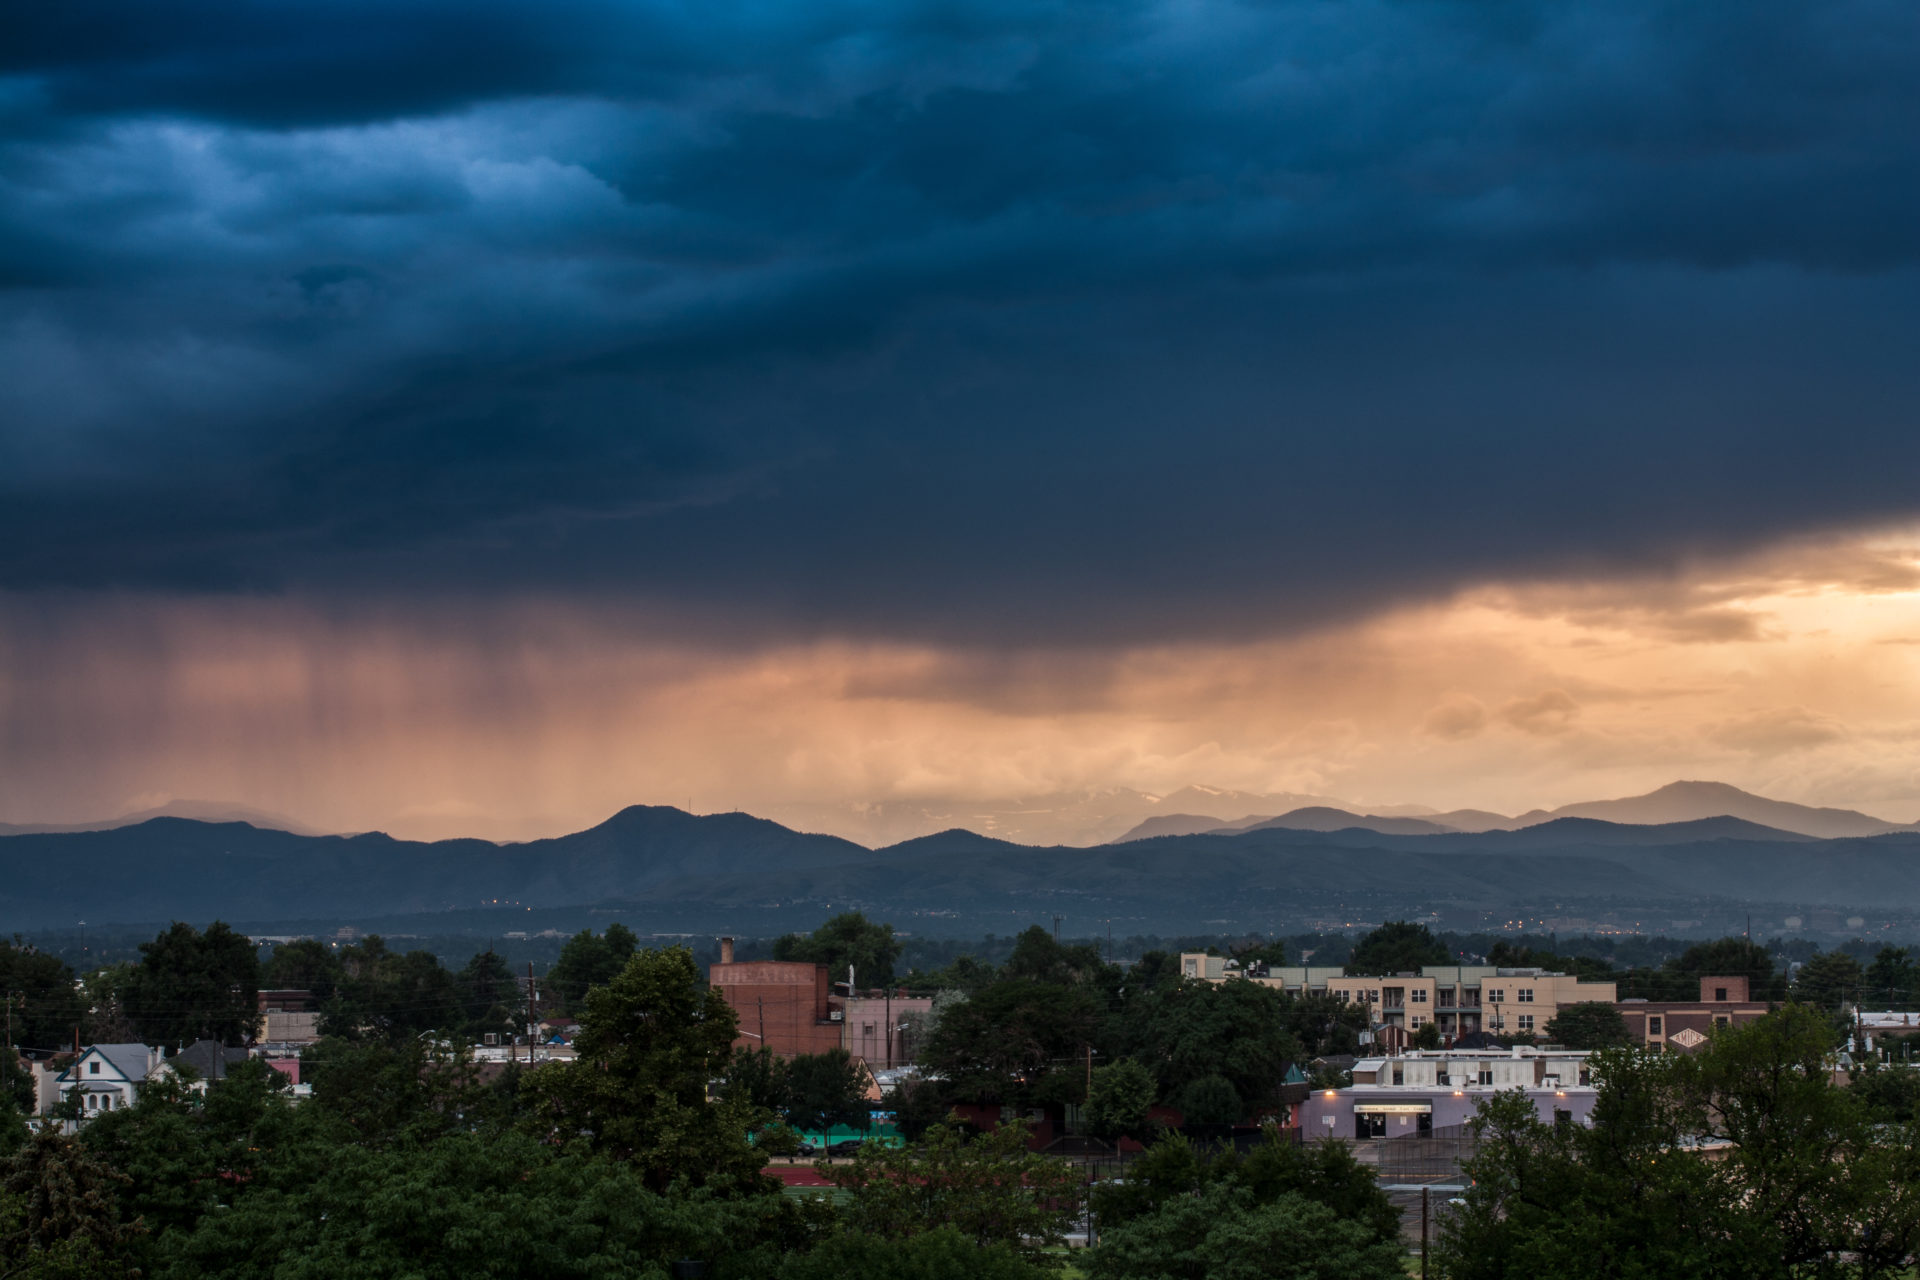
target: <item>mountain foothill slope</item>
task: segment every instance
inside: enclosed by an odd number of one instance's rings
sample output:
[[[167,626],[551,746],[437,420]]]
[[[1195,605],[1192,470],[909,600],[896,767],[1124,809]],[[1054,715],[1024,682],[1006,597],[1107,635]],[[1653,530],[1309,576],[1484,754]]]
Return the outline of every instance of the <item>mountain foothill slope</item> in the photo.
[[[161,818],[113,830],[0,836],[0,929],[43,928],[84,917],[92,921],[343,919],[487,906],[570,907],[615,902],[753,904],[772,901],[883,904],[890,910],[1005,909],[1038,894],[1102,895],[1143,919],[1177,911],[1218,914],[1218,903],[1256,911],[1314,891],[1397,895],[1408,902],[1501,905],[1528,891],[1564,897],[1687,896],[1766,901],[1920,907],[1920,834],[1899,829],[1832,839],[1720,813],[1661,823],[1631,823],[1590,816],[1551,817],[1511,831],[1444,831],[1432,820],[1399,819],[1401,830],[1373,830],[1354,814],[1323,808],[1297,820],[1308,827],[1261,821],[1244,830],[1179,832],[1096,848],[1024,845],[958,828],[873,850],[834,836],[807,834],[741,812],[698,816],[669,807],[635,806],[584,832],[505,846],[478,840],[398,841],[385,835],[305,836],[240,823]],[[1652,794],[1668,813],[1727,798],[1721,792],[1680,784]],[[1806,810],[1736,793],[1787,819],[1861,825],[1843,811]],[[1611,801],[1613,813],[1653,811]]]

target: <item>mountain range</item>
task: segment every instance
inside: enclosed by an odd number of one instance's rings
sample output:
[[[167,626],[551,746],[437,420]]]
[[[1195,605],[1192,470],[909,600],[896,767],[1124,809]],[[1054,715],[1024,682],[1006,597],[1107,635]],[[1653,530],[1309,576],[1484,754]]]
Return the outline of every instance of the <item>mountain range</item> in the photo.
[[[1395,835],[1512,830],[1560,817],[1595,817],[1625,823],[1663,823],[1726,815],[1808,835],[1835,838],[1919,829],[1849,810],[1817,808],[1768,799],[1722,783],[1676,782],[1646,795],[1565,805],[1511,816],[1480,809],[1439,810],[1416,804],[1364,804],[1308,793],[1239,791],[1192,784],[1161,796],[1117,786],[984,801],[956,799],[882,802],[856,805],[770,803],[757,813],[793,830],[833,834],[873,849],[956,828],[1023,845],[1088,847],[1159,836],[1242,831],[1264,826],[1319,830],[1361,826]],[[218,801],[176,801],[99,821],[58,824],[0,824],[0,835],[88,831],[135,825],[159,816],[214,822],[243,821],[259,827],[304,834],[323,833],[283,815]],[[501,841],[501,833],[483,828],[461,833]]]
[[[0,930],[65,927],[75,922],[361,920],[412,913],[501,912],[617,904],[657,921],[814,920],[829,910],[859,904],[894,919],[1030,920],[1047,911],[1137,922],[1137,927],[1170,930],[1222,923],[1418,914],[1435,911],[1486,912],[1549,899],[1558,912],[1675,911],[1677,903],[1782,904],[1892,912],[1920,911],[1920,833],[1904,829],[1829,837],[1697,807],[1747,807],[1802,824],[1851,823],[1865,816],[1793,806],[1707,785],[1682,783],[1614,806],[1608,813],[1681,812],[1695,816],[1657,824],[1552,814],[1511,830],[1447,831],[1437,819],[1370,819],[1315,805],[1296,825],[1262,819],[1235,831],[1172,832],[1094,848],[1025,845],[958,828],[873,849],[836,836],[809,834],[742,813],[696,816],[671,807],[634,806],[589,829],[556,838],[504,845],[478,840],[402,841],[380,834],[304,836],[245,824],[164,817],[102,831],[26,833],[0,837]]]
[[[1231,821],[1200,814],[1173,812],[1149,818],[1109,843],[1120,843],[1168,835],[1225,834],[1270,828],[1327,831],[1357,826],[1387,834],[1479,833],[1517,830],[1564,818],[1592,818],[1614,823],[1645,825],[1681,823],[1725,815],[1782,831],[1823,839],[1853,838],[1920,830],[1920,824],[1897,824],[1848,809],[1812,807],[1758,796],[1721,782],[1678,781],[1641,796],[1568,804],[1552,810],[1535,810],[1513,817],[1481,810],[1463,809],[1408,817],[1402,805],[1390,813],[1361,812],[1330,805],[1305,806],[1272,816],[1248,815]]]

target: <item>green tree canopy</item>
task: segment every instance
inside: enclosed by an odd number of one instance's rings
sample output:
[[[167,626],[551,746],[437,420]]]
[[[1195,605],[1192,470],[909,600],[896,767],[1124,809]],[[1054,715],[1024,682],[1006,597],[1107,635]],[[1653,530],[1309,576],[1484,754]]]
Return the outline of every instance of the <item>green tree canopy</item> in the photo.
[[[1101,1243],[1092,1250],[1085,1269],[1092,1280],[1404,1280],[1403,1250],[1374,1237],[1363,1224],[1342,1218],[1331,1209],[1294,1193],[1283,1194],[1269,1203],[1256,1203],[1248,1189],[1224,1183],[1208,1186],[1200,1195],[1172,1198],[1150,1213],[1106,1229]]]
[[[846,1280],[850,1277],[866,1277],[872,1280],[1047,1280],[1058,1273],[1027,1260],[1017,1250],[1005,1245],[980,1246],[954,1227],[942,1226],[903,1239],[856,1232],[832,1235],[811,1251],[786,1253],[774,1275],[777,1280]]]
[[[827,966],[832,981],[845,982],[850,964],[854,970],[854,981],[864,988],[890,986],[895,981],[894,966],[902,950],[891,925],[869,921],[862,912],[854,911],[834,916],[809,935],[789,934],[776,940],[773,950],[775,960],[819,963]]]
[[[1346,974],[1358,976],[1387,976],[1403,972],[1417,971],[1424,966],[1446,964],[1453,960],[1446,948],[1425,925],[1401,921],[1389,921],[1361,938],[1355,945],[1345,969]]]
[[[257,995],[260,968],[252,941],[217,920],[202,933],[178,921],[152,941],[141,945],[142,961],[130,971],[124,993],[125,1015],[142,1040],[154,1044],[185,1044],[208,1037],[233,1046],[246,1042],[258,1026]]]
[[[1745,937],[1728,937],[1692,945],[1680,955],[1657,968],[1632,970],[1618,976],[1619,992],[1623,997],[1673,1001],[1693,1001],[1699,998],[1701,977],[1712,976],[1747,977],[1752,999],[1777,1002],[1787,998],[1787,982],[1767,948]]]
[[[847,1050],[836,1047],[817,1054],[799,1054],[786,1063],[786,1096],[784,1108],[788,1122],[799,1128],[824,1130],[833,1126],[849,1126],[864,1120],[869,1111],[865,1093],[867,1083],[866,1074],[852,1059]]]
[[[730,1059],[722,1088],[726,1096],[739,1098],[755,1109],[784,1114],[788,1107],[790,1094],[786,1061],[765,1048],[737,1048]]]
[[[1231,1125],[1241,1120],[1246,1112],[1245,1101],[1231,1081],[1218,1074],[1207,1074],[1188,1082],[1174,1096],[1174,1102],[1181,1112],[1186,1123],[1192,1125]]]
[[[248,1280],[265,1275],[285,1280],[327,1280],[347,1276],[457,1280],[528,1275],[563,1278],[662,1276],[674,1258],[705,1259],[724,1275],[770,1274],[782,1255],[809,1242],[804,1209],[775,1195],[730,1201],[655,1192],[638,1168],[507,1132],[490,1134],[455,1133],[420,1149],[336,1147],[324,1166],[247,1193],[226,1212],[204,1214],[191,1234],[168,1244],[166,1280]]]
[[[637,938],[627,927],[616,922],[598,936],[591,930],[584,930],[569,939],[542,983],[543,997],[549,1005],[577,1014],[590,990],[608,983],[625,968],[637,948]]]
[[[465,1021],[455,980],[434,954],[420,949],[401,954],[389,948],[381,935],[370,935],[358,943],[339,949],[341,973],[334,1000],[326,1007],[322,1025],[329,1034],[405,1039],[431,1031],[456,1033]]]
[[[489,1032],[504,1035],[513,1033],[524,1010],[520,986],[503,958],[490,947],[473,956],[455,977],[454,981],[463,1021],[465,1038],[472,1041]]]
[[[341,963],[335,947],[317,939],[301,938],[276,945],[263,968],[261,982],[262,988],[274,990],[307,990],[323,1005],[334,999],[343,976]]]
[[[75,974],[65,962],[15,938],[14,942],[0,941],[0,995],[12,994],[12,1042],[15,1047],[51,1049],[67,1046],[83,1019],[85,1006],[75,986]]]
[[[1003,978],[1028,980],[1066,986],[1100,982],[1106,968],[1097,943],[1062,944],[1045,928],[1034,924],[1021,933],[1008,960],[1000,972]]]
[[[137,1274],[129,1260],[142,1227],[122,1220],[117,1190],[125,1178],[68,1138],[44,1127],[0,1163],[0,1268],[0,1275],[87,1278]]]
[[[1794,980],[1793,988],[1795,996],[1804,1002],[1828,1009],[1837,1009],[1844,1002],[1858,1002],[1865,982],[1862,966],[1851,954],[1840,951],[1818,953],[1803,965]]]
[[[1287,963],[1284,943],[1275,939],[1260,939],[1234,945],[1229,948],[1229,954],[1243,965],[1262,964],[1270,966],[1283,966]]]
[[[1036,1260],[1044,1249],[1063,1245],[1066,1231],[1077,1216],[1081,1197],[1081,1175],[1064,1161],[1027,1151],[1028,1128],[1022,1121],[1004,1123],[990,1133],[974,1135],[957,1125],[937,1124],[928,1130],[923,1142],[900,1148],[865,1143],[849,1164],[828,1169],[825,1175],[851,1195],[845,1218],[854,1230],[874,1237],[899,1238],[942,1227],[952,1228],[980,1247],[1001,1246]]]
[[[1487,952],[1486,964],[1497,967],[1536,968],[1571,974],[1585,981],[1618,980],[1612,965],[1593,957],[1563,955],[1548,950],[1529,947],[1502,940],[1494,943]]]
[[[1438,1262],[1450,1280],[1698,1275],[1780,1277],[1860,1277],[1888,1275],[1920,1248],[1920,1198],[1911,1191],[1920,1172],[1920,1145],[1910,1124],[1886,1127],[1870,1102],[1833,1083],[1829,1062],[1836,1040],[1827,1018],[1815,1009],[1792,1005],[1751,1023],[1720,1030],[1695,1056],[1607,1049],[1592,1060],[1599,1085],[1592,1126],[1544,1124],[1524,1095],[1503,1093],[1483,1105],[1464,1209],[1444,1219]]]
[[[1862,1002],[1877,1008],[1900,1010],[1913,1008],[1920,1004],[1920,964],[1916,963],[1913,948],[1882,946],[1877,952],[1863,974]]]
[[[1158,1127],[1148,1114],[1158,1098],[1157,1083],[1152,1072],[1133,1059],[1127,1058],[1098,1068],[1094,1071],[1085,1113],[1087,1131],[1095,1137],[1111,1140],[1122,1136],[1142,1141]]]
[[[1086,988],[1061,986],[1029,979],[1004,979],[989,986],[944,1012],[922,1055],[924,1067],[946,1078],[955,1097],[973,1101],[997,1101],[1016,1104],[1080,1101],[1084,1085],[1084,1060],[1099,1031],[1103,1009],[1100,1000]]]
[[[1268,1129],[1266,1139],[1242,1156],[1230,1149],[1203,1148],[1177,1133],[1165,1134],[1127,1168],[1125,1178],[1096,1189],[1093,1207],[1103,1226],[1129,1221],[1154,1212],[1173,1199],[1190,1199],[1210,1187],[1223,1185],[1243,1189],[1255,1204],[1270,1204],[1289,1194],[1330,1207],[1341,1219],[1362,1224],[1374,1240],[1389,1242],[1398,1239],[1400,1218],[1368,1166],[1361,1165],[1346,1145],[1330,1141],[1301,1144],[1281,1136],[1278,1130]]]
[[[588,991],[573,1062],[549,1064],[529,1073],[521,1090],[533,1107],[532,1123],[539,1134],[564,1142],[582,1141],[633,1166],[650,1189],[663,1190],[677,1180],[752,1185],[762,1162],[746,1138],[772,1118],[738,1095],[707,1101],[708,1083],[723,1076],[730,1062],[738,1022],[721,993],[706,986],[687,947],[638,951],[611,983]]]
[[[1127,1003],[1112,1032],[1120,1050],[1153,1070],[1163,1097],[1179,1101],[1187,1087],[1208,1076],[1227,1080],[1245,1110],[1275,1107],[1288,1065],[1302,1057],[1300,1046],[1288,1027],[1289,1002],[1284,993],[1252,981],[1213,983],[1187,981],[1150,991]]]
[[[1601,1002],[1583,1002],[1562,1007],[1546,1025],[1545,1032],[1549,1041],[1579,1050],[1595,1050],[1626,1045],[1631,1042],[1627,1024],[1613,1004]]]

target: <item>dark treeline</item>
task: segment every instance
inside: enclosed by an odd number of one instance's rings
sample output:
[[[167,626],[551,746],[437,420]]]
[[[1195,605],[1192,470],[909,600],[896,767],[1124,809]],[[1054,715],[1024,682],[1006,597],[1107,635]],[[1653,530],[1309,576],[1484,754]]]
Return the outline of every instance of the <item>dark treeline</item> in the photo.
[[[26,994],[15,1025],[24,1037],[68,1043],[76,1020],[86,1039],[243,1039],[260,989],[300,986],[322,1002],[324,1038],[302,1055],[311,1097],[295,1104],[280,1075],[256,1058],[202,1091],[177,1076],[143,1087],[135,1106],[93,1117],[71,1137],[28,1123],[26,1083],[7,1054],[0,1086],[0,1255],[14,1277],[412,1274],[663,1275],[676,1258],[708,1262],[711,1276],[807,1280],[847,1274],[1034,1280],[1081,1213],[1080,1175],[1027,1147],[1021,1124],[979,1133],[964,1118],[1075,1111],[1088,1134],[1147,1144],[1123,1181],[1100,1185],[1090,1200],[1104,1240],[1081,1265],[1105,1280],[1253,1274],[1316,1280],[1384,1280],[1402,1275],[1396,1217],[1368,1171],[1340,1144],[1303,1147],[1270,1137],[1244,1154],[1213,1144],[1227,1127],[1281,1118],[1287,1071],[1358,1046],[1363,1009],[1249,983],[1183,980],[1176,945],[1110,964],[1103,941],[1070,942],[1030,928],[997,961],[964,951],[910,978],[940,993],[910,1036],[923,1070],[882,1099],[911,1141],[899,1149],[869,1143],[828,1172],[845,1194],[834,1201],[787,1197],[761,1170],[804,1129],[861,1121],[864,1076],[841,1050],[783,1061],[734,1047],[738,1023],[688,948],[652,949],[619,924],[570,938],[539,985],[541,1005],[578,1018],[577,1060],[536,1065],[474,1061],[467,1039],[525,1017],[522,986],[498,955],[484,948],[457,968],[377,939],[283,944],[265,961],[231,929],[177,925],[142,946],[138,960],[76,977],[57,957],[0,943],[0,984]],[[1605,1050],[1594,1128],[1556,1129],[1515,1105],[1489,1107],[1465,1205],[1448,1221],[1438,1274],[1468,1277],[1688,1274],[1869,1276],[1904,1265],[1919,1238],[1920,1206],[1896,1189],[1920,1176],[1915,1073],[1869,1064],[1843,1088],[1832,1067],[1846,1028],[1831,1012],[1874,981],[1913,982],[1906,951],[1816,953],[1788,986],[1782,956],[1742,938],[1690,944],[1656,967],[1617,972],[1653,991],[1704,973],[1749,972],[1782,1012],[1715,1038],[1697,1059]],[[905,943],[886,925],[850,912],[767,949],[892,981],[904,978]],[[1396,922],[1357,939],[1346,959],[1356,970],[1383,973],[1451,957],[1451,939]],[[1605,961],[1497,940],[1485,960],[1605,973]],[[1227,947],[1247,961],[1285,962],[1285,940],[1242,938]],[[1706,1140],[1726,1158],[1662,1160]]]
[[[352,1035],[330,1036],[303,1055],[312,1097],[295,1104],[280,1075],[255,1058],[199,1092],[190,1078],[165,1077],[143,1088],[134,1106],[93,1117],[73,1137],[27,1123],[0,1103],[0,1254],[8,1280],[51,1277],[602,1276],[664,1277],[676,1260],[699,1260],[713,1279],[819,1280],[853,1274],[941,1280],[1038,1280],[1055,1266],[1067,1231],[1080,1222],[1083,1177],[1064,1162],[1030,1153],[1021,1121],[984,1133],[933,1115],[905,1148],[868,1147],[828,1171],[840,1198],[792,1198],[762,1172],[768,1150],[791,1138],[747,1071],[765,1063],[731,1051],[738,1024],[686,949],[629,949],[613,929],[578,951],[618,967],[577,996],[577,1060],[529,1066],[475,1063],[463,1048],[374,1016],[383,990],[411,999],[422,987],[420,963],[364,942],[343,958],[312,947],[299,954],[305,979],[363,1014]],[[1366,1172],[1340,1147],[1309,1151],[1271,1138],[1244,1157],[1167,1140],[1148,1172],[1096,1206],[1108,1243],[1086,1258],[1094,1274],[1121,1280],[1159,1275],[1196,1250],[1235,1269],[1303,1280],[1384,1280],[1401,1275],[1394,1215]],[[1051,990],[1056,1006],[1095,1011],[1083,998],[1106,988],[1089,959],[1036,930],[983,992]],[[789,1111],[836,1101],[833,1081],[802,1079],[817,1063],[784,1063],[777,1101]],[[231,948],[215,929],[188,952],[186,929],[145,954],[204,970]],[[1194,1189],[1207,1197],[1204,1222],[1189,1207]],[[958,1033],[947,1033],[942,1053],[957,1054]],[[1269,1265],[1276,1247],[1298,1262]],[[1171,997],[1178,982],[1150,988]]]

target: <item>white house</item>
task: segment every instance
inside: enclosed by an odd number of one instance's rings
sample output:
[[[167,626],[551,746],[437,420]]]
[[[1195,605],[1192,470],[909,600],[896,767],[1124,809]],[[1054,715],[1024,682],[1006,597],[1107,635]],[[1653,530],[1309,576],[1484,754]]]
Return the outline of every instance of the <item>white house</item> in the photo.
[[[105,1111],[131,1106],[136,1099],[137,1089],[162,1062],[162,1052],[142,1044],[98,1044],[87,1047],[80,1057],[54,1078],[50,1097],[44,1095],[38,1100],[40,1111],[47,1112],[72,1090],[78,1090],[81,1097],[83,1118]]]

